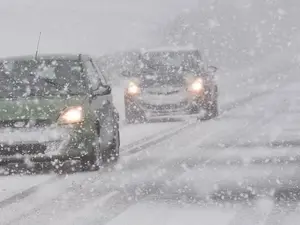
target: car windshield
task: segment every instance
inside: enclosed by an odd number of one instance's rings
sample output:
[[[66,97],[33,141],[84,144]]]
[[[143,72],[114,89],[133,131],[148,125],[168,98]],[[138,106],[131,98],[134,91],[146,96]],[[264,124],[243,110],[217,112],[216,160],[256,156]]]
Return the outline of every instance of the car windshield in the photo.
[[[144,87],[159,86],[157,87],[168,86],[183,86],[185,82],[184,76],[185,75],[176,73],[170,74],[172,73],[166,74],[158,73],[150,75],[152,74],[147,74],[141,75],[140,80],[142,86]]]
[[[141,55],[140,58],[141,63],[143,63],[145,67],[149,68],[162,69],[166,68],[166,69],[170,68],[185,70],[191,70],[195,69],[199,70],[201,67],[203,63],[200,54],[196,51],[161,51],[157,52],[147,52]]]
[[[32,60],[34,59],[26,60],[22,59],[12,60],[2,60],[0,63],[0,97],[3,98],[9,97],[14,98],[19,98],[31,96],[48,96],[64,94],[79,94],[84,92],[86,85],[82,75],[82,68],[79,62],[80,61],[64,59],[44,59]]]

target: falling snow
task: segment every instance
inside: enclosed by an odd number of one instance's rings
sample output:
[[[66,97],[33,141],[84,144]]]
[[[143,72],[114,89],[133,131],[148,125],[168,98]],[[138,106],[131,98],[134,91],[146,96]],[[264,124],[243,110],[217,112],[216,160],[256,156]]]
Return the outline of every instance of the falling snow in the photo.
[[[299,137],[300,69],[299,15],[300,5],[297,1],[275,0],[258,1],[250,0],[217,1],[193,0],[182,1],[176,0],[112,1],[53,0],[49,2],[33,0],[1,0],[0,7],[1,41],[0,82],[0,224],[106,224],[110,225],[129,224],[183,224],[236,225],[299,224],[299,177],[300,141]]]

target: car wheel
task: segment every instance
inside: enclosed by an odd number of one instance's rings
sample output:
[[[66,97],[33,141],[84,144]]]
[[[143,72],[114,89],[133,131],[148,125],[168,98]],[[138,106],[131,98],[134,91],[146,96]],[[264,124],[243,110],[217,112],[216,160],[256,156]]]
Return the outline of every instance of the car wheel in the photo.
[[[212,103],[209,111],[210,117],[210,118],[214,118],[218,116],[219,114],[218,104],[218,100],[216,98]]]
[[[110,147],[106,150],[102,152],[101,157],[103,163],[112,163],[117,162],[119,158],[120,148],[120,137],[119,126],[117,125],[114,132],[114,138],[112,143]]]
[[[82,171],[94,171],[98,170],[101,164],[101,159],[100,142],[100,138],[97,136],[94,142],[93,144],[92,142],[92,153],[89,155],[84,156],[81,160],[81,165]]]
[[[211,100],[205,102],[205,107],[204,107],[206,111],[204,116],[205,117],[201,119],[203,120],[207,120],[212,119],[218,116],[219,114],[218,101],[217,97],[217,93],[215,93]]]

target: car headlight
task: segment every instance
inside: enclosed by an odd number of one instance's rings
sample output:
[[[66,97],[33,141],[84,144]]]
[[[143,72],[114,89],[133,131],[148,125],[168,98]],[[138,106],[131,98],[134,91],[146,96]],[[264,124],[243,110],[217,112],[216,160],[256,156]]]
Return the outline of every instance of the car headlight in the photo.
[[[136,94],[140,93],[140,89],[134,82],[130,82],[128,88],[128,93],[131,94]]]
[[[61,114],[58,120],[59,123],[64,124],[70,124],[82,122],[84,118],[83,112],[83,108],[80,106],[76,106],[78,107],[70,107],[64,110]]]
[[[200,78],[199,78],[193,82],[190,87],[190,91],[197,92],[202,91],[204,87],[203,82],[204,81]]]

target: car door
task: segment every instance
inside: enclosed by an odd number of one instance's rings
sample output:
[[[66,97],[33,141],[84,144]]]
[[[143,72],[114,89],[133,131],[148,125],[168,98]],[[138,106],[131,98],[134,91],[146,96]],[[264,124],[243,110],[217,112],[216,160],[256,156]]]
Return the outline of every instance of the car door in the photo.
[[[85,68],[86,66],[88,78],[90,82],[92,91],[95,95],[90,100],[91,107],[95,114],[98,119],[99,131],[100,135],[101,147],[102,149],[106,149],[112,141],[114,136],[113,129],[113,121],[112,100],[112,96],[109,90],[107,93],[108,87],[106,81],[100,72],[91,58],[89,58],[85,63]]]

